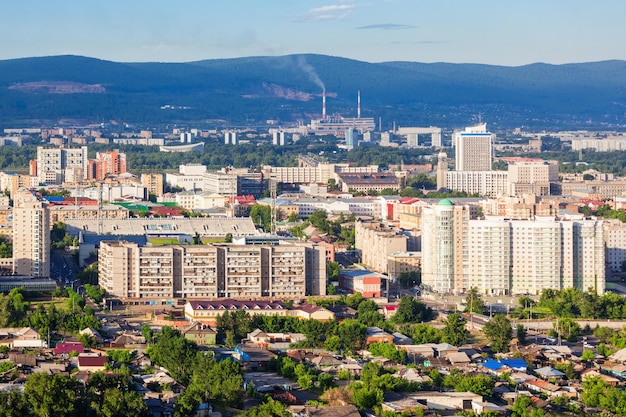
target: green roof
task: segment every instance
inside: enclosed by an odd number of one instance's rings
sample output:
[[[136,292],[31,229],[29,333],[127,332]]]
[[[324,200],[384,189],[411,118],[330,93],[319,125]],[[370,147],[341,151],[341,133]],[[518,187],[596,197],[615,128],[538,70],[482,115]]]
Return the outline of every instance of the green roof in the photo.
[[[447,199],[443,199],[439,201],[438,205],[441,206],[453,206],[453,204],[451,200]]]

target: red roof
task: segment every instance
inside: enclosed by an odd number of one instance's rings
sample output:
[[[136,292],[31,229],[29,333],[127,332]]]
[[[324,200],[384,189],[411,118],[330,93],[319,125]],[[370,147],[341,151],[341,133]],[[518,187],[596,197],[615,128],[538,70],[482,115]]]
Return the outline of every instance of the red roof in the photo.
[[[182,216],[181,211],[185,211],[185,209],[180,207],[157,206],[155,206],[150,208],[149,212],[154,215],[169,216]]]
[[[78,355],[78,361],[79,367],[102,367],[106,364],[107,360],[107,356]]]
[[[74,351],[80,354],[84,352],[84,347],[82,343],[78,342],[61,342],[56,345],[54,352],[55,355],[68,354]]]

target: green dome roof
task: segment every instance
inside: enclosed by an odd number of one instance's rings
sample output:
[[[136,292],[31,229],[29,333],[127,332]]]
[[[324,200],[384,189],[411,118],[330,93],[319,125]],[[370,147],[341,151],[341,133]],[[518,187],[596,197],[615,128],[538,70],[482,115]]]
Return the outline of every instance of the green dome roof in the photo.
[[[438,205],[441,206],[453,206],[453,204],[451,200],[447,199],[443,199],[439,201]]]

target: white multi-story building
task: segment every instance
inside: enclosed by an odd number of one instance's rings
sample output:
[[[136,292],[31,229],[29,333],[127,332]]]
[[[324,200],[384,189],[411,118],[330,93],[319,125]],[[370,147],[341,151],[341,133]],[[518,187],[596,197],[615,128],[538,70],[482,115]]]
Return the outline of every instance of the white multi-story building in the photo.
[[[19,189],[14,197],[13,222],[13,257],[14,265],[13,270],[14,274],[40,277],[50,277],[50,214],[47,202],[38,198],[26,189]]]
[[[445,175],[445,188],[455,191],[461,191],[470,194],[477,194],[481,196],[496,197],[508,194],[509,183],[507,171],[447,171]]]
[[[616,273],[622,272],[621,266],[624,261],[626,261],[626,225],[617,219],[609,219],[604,221],[604,237],[606,248],[606,258],[607,272]]]
[[[88,150],[86,146],[79,148],[51,148],[37,147],[37,176],[40,183],[51,184],[60,184],[66,181],[81,181],[88,178]]]
[[[490,171],[492,167],[492,142],[495,138],[495,135],[487,131],[485,123],[474,126],[467,127],[462,131],[453,133],[452,141],[455,148],[455,157],[456,155],[455,167],[456,171]]]
[[[590,289],[601,295],[605,290],[605,259],[602,221],[580,217],[574,218],[536,217],[531,219],[517,220],[500,217],[487,217],[483,219],[469,219],[462,209],[443,200],[436,206],[423,209],[422,222],[423,283],[434,291],[442,293],[463,293],[475,286],[482,294],[504,295],[528,293],[537,295],[545,288],[559,289],[573,287],[586,291]]]

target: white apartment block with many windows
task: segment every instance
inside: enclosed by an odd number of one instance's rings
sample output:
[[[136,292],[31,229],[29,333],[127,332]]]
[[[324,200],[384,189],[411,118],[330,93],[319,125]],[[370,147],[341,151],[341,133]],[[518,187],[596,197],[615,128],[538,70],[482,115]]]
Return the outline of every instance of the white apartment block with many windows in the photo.
[[[434,291],[442,293],[463,293],[476,286],[480,293],[496,295],[527,294],[539,294],[545,288],[559,289],[573,287],[586,291],[590,289],[601,295],[605,289],[605,259],[603,229],[603,222],[595,219],[584,219],[581,215],[574,218],[536,217],[531,219],[517,220],[488,216],[484,219],[467,220],[467,216],[454,216],[460,209],[441,204],[435,207],[424,209],[422,222],[423,284]]]

